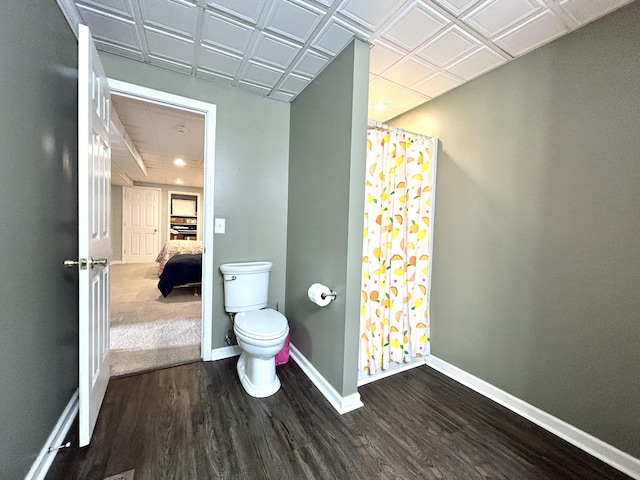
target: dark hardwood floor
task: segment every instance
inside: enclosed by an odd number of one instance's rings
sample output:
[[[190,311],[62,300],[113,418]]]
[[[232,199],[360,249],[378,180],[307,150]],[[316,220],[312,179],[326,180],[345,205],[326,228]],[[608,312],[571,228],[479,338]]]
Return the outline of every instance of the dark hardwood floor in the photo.
[[[340,417],[293,361],[277,369],[283,385],[278,393],[265,399],[255,399],[245,393],[237,378],[234,358],[215,362],[200,362],[117,379],[110,382],[91,445],[82,449],[75,447],[59,451],[46,479],[101,479],[135,469],[135,480],[190,479],[499,479],[629,479],[625,475],[509,411],[426,366],[395,375],[359,388],[365,406]],[[77,445],[76,427],[68,439]]]

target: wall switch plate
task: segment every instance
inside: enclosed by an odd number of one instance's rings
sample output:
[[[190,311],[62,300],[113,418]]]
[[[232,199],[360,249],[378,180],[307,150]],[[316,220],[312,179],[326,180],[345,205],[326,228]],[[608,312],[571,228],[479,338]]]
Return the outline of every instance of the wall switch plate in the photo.
[[[225,232],[225,224],[226,222],[224,218],[215,218],[214,229],[214,233],[217,234],[224,234]]]

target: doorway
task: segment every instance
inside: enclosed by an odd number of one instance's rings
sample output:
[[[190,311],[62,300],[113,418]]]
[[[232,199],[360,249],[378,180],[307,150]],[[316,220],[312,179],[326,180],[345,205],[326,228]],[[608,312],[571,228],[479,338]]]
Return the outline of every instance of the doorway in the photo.
[[[200,347],[199,358],[205,360],[211,360],[212,342],[211,334],[212,328],[210,321],[212,314],[213,295],[211,285],[213,274],[213,202],[214,196],[213,191],[216,109],[215,105],[115,80],[109,80],[110,87],[114,95],[149,103],[156,106],[182,110],[194,114],[204,116],[204,176],[202,192],[202,207],[200,213],[202,220],[201,232],[202,238],[202,287],[196,292],[201,295],[200,316]],[[165,223],[165,211],[161,216],[161,221],[162,238],[168,238],[168,232],[162,227]]]

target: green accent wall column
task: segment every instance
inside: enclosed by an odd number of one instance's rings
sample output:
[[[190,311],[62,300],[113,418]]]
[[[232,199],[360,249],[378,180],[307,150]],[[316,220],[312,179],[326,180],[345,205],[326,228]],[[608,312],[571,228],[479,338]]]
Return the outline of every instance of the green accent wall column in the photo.
[[[287,256],[286,311],[291,331],[291,341],[340,395],[346,396],[357,392],[358,341],[364,198],[364,180],[368,93],[369,46],[355,39],[292,103],[291,115]],[[338,292],[338,298],[323,309],[312,303],[307,298],[308,287],[317,282],[322,283]]]
[[[2,1],[0,24],[0,252],[0,433],[0,479],[24,479],[78,386],[78,272],[63,266],[64,259],[78,259],[77,151],[77,41],[55,2],[25,2],[21,0]]]
[[[432,354],[474,375],[640,459],[640,175],[640,2],[636,2],[433,100],[394,120],[394,125],[439,136],[442,144],[438,166],[432,293]]]

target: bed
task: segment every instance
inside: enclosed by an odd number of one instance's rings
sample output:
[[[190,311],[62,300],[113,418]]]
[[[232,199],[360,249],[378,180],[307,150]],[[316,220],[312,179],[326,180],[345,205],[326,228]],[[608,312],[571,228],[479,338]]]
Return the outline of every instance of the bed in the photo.
[[[202,254],[186,254],[177,254],[171,257],[165,264],[158,283],[158,288],[164,297],[170,294],[174,288],[181,287],[195,287],[196,289],[194,293],[197,294],[198,289],[201,284],[202,272]]]
[[[158,276],[162,274],[164,268],[169,259],[178,254],[202,254],[202,241],[184,240],[170,240],[165,243],[155,261],[159,263]]]
[[[202,242],[189,240],[169,240],[163,247],[155,261],[159,263],[158,274],[160,279],[158,283],[158,288],[165,298],[174,288],[181,287],[194,287],[194,295],[198,294],[201,283],[202,271]]]

